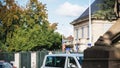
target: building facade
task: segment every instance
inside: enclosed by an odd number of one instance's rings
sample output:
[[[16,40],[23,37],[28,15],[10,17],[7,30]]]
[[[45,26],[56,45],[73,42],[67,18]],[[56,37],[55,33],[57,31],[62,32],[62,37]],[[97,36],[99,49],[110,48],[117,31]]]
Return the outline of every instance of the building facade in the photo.
[[[71,24],[72,24],[74,28],[73,27],[74,31],[74,49],[79,51],[82,52],[87,48],[91,46],[94,46],[94,44],[97,40],[99,37],[100,36],[101,36],[116,22],[114,21],[110,21],[106,20],[98,19],[93,18],[92,15],[97,11],[101,9],[96,5],[102,3],[102,0],[95,0],[91,5],[91,23],[88,22],[90,22],[89,19],[89,8],[86,9],[80,17],[74,20]],[[91,31],[90,29],[91,27]],[[77,48],[78,46],[78,50]]]

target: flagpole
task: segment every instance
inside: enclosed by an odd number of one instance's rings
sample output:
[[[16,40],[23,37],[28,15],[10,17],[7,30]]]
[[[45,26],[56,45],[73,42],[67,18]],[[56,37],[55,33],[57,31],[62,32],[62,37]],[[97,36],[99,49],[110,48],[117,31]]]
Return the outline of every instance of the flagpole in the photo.
[[[92,40],[91,37],[92,39],[91,33],[92,35],[91,28],[91,0],[89,0],[89,45],[92,45]]]

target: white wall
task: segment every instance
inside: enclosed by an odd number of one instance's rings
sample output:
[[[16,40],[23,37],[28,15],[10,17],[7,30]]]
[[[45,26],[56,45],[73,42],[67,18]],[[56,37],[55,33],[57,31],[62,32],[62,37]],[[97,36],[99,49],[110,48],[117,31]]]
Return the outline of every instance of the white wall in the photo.
[[[19,66],[20,62],[19,57],[20,59],[20,54],[19,53],[15,53],[15,61],[13,65],[17,68],[21,68]]]
[[[76,43],[80,43],[79,50],[81,52],[83,52],[85,48],[86,49],[88,46],[87,47],[88,42],[87,39],[88,41],[88,22],[83,22],[85,23],[82,23],[78,25],[74,26],[74,50],[76,48],[75,45]],[[77,36],[76,32],[77,34],[76,29],[78,29],[78,40],[76,40],[76,34]]]
[[[82,38],[88,38],[88,22],[84,22],[84,23],[79,24],[75,26],[74,27],[74,41],[76,38],[76,29],[78,29],[78,34],[79,32],[78,37],[79,39]],[[84,32],[83,35],[85,36],[82,37],[82,32]],[[82,27],[83,29],[85,31],[82,31]]]
[[[91,36],[92,35],[91,39],[92,37],[91,41],[92,39],[92,45],[94,45],[94,44],[97,40],[99,37],[100,36],[101,36],[112,26],[115,22],[116,21],[111,22],[103,20],[92,20],[91,29],[91,34],[92,32]],[[78,35],[79,39],[86,39],[86,41],[89,41],[87,40],[88,38],[88,21],[84,21],[86,22],[81,22],[78,24],[74,26],[74,44],[79,40],[76,40],[76,29],[78,29],[78,33],[80,34],[78,34],[79,36]],[[84,31],[83,35],[84,33],[84,37],[82,37],[82,29],[81,28],[85,29],[84,30],[83,33]],[[87,42],[86,42],[86,43],[87,43]]]
[[[31,55],[31,68],[36,68],[36,64],[37,66],[36,61],[36,52],[32,52]]]
[[[108,30],[114,23],[115,22],[104,21],[98,20],[94,20],[92,26],[92,39],[93,45],[97,40],[100,36],[102,36],[107,30],[108,32]]]

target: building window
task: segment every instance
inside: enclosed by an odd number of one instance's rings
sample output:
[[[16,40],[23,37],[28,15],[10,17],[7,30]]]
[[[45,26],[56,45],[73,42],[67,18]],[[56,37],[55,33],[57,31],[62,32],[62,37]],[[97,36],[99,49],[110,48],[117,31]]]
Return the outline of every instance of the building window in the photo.
[[[82,38],[84,38],[84,27],[81,27],[82,32],[81,36],[82,34]]]
[[[82,38],[82,31],[80,26],[79,31],[79,38]]]
[[[84,26],[84,38],[88,38],[88,27],[86,26]]]
[[[87,30],[87,35],[88,37],[86,38],[89,38],[89,26],[87,26],[88,32]]]
[[[78,40],[78,29],[76,29],[76,40]]]

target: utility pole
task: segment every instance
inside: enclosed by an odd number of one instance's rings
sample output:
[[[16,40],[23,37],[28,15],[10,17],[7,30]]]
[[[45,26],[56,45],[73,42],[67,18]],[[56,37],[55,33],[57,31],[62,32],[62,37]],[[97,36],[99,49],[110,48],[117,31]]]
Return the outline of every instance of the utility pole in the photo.
[[[89,45],[92,45],[92,36],[91,23],[91,0],[89,0]]]

